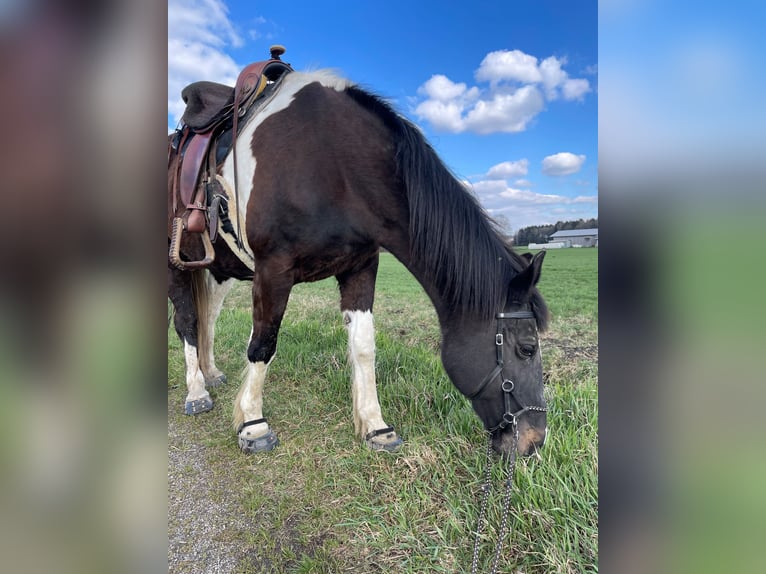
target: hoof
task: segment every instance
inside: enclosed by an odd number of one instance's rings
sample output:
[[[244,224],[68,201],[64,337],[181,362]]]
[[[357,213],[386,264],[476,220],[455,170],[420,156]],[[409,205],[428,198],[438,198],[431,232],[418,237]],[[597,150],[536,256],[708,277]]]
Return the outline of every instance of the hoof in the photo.
[[[246,453],[253,453],[271,451],[279,444],[279,440],[273,431],[270,428],[266,434],[255,438],[251,438],[240,435],[238,438],[240,449]]]
[[[185,405],[185,415],[192,415],[201,413],[209,411],[213,408],[213,401],[208,397],[192,401],[187,401]]]
[[[365,437],[366,444],[373,450],[383,450],[387,452],[394,452],[398,450],[403,443],[402,438],[395,432],[393,427],[388,427],[368,433]]]
[[[215,387],[219,387],[227,382],[227,378],[225,374],[222,374],[218,376],[211,379],[207,379],[205,382],[205,386],[208,388]]]

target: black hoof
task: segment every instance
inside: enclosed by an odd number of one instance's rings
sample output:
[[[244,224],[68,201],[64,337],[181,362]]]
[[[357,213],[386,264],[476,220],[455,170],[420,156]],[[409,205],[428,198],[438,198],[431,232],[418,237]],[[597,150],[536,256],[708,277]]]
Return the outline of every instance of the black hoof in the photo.
[[[192,415],[201,413],[209,411],[213,408],[213,401],[208,397],[192,401],[187,401],[185,405],[185,415]]]
[[[227,378],[225,374],[222,374],[214,378],[205,381],[205,386],[208,388],[213,388],[221,386],[227,382]]]
[[[393,427],[388,427],[368,433],[365,437],[366,444],[373,450],[382,450],[388,452],[394,452],[398,450],[403,443],[402,438],[395,432]]]
[[[241,435],[238,437],[239,445],[242,451],[246,453],[253,453],[271,451],[279,444],[279,440],[273,431],[271,429],[264,435],[255,438],[251,438]]]

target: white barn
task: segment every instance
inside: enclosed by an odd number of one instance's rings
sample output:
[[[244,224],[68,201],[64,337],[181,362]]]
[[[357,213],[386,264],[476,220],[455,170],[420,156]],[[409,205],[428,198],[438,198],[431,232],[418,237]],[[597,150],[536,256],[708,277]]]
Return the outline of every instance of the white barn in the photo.
[[[598,246],[598,228],[592,228],[590,229],[564,230],[558,231],[549,236],[549,242],[565,241],[570,242],[571,246],[594,247]]]

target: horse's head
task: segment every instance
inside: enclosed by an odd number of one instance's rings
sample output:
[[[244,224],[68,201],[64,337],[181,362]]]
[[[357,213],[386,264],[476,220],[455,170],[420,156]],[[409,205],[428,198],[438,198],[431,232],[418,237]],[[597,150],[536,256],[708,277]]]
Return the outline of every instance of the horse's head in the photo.
[[[473,408],[493,436],[492,443],[497,453],[508,454],[513,450],[514,434],[518,430],[517,452],[528,456],[544,444],[547,431],[542,366],[538,332],[546,326],[547,310],[536,286],[545,252],[527,258],[528,266],[511,281],[507,304],[497,313],[494,321],[462,319],[461,323],[445,333],[442,350],[443,365],[457,388],[472,401]]]

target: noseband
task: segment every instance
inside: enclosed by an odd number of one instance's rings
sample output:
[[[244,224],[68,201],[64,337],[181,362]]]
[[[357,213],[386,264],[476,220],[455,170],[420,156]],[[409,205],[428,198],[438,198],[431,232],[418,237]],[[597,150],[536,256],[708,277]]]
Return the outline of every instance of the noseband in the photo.
[[[546,412],[548,408],[537,406],[526,406],[514,395],[515,385],[511,379],[503,376],[501,387],[503,393],[505,410],[501,422],[487,431],[491,433],[504,429],[509,426],[515,427],[519,416],[528,411]],[[495,339],[497,365],[483,380],[476,391],[466,397],[472,400],[481,395],[490,383],[502,374],[504,366],[503,351],[504,339],[501,327],[501,321],[507,319],[535,319],[535,315],[530,311],[518,311],[507,313],[496,313],[497,327]],[[515,412],[512,407],[512,398],[521,408]]]

